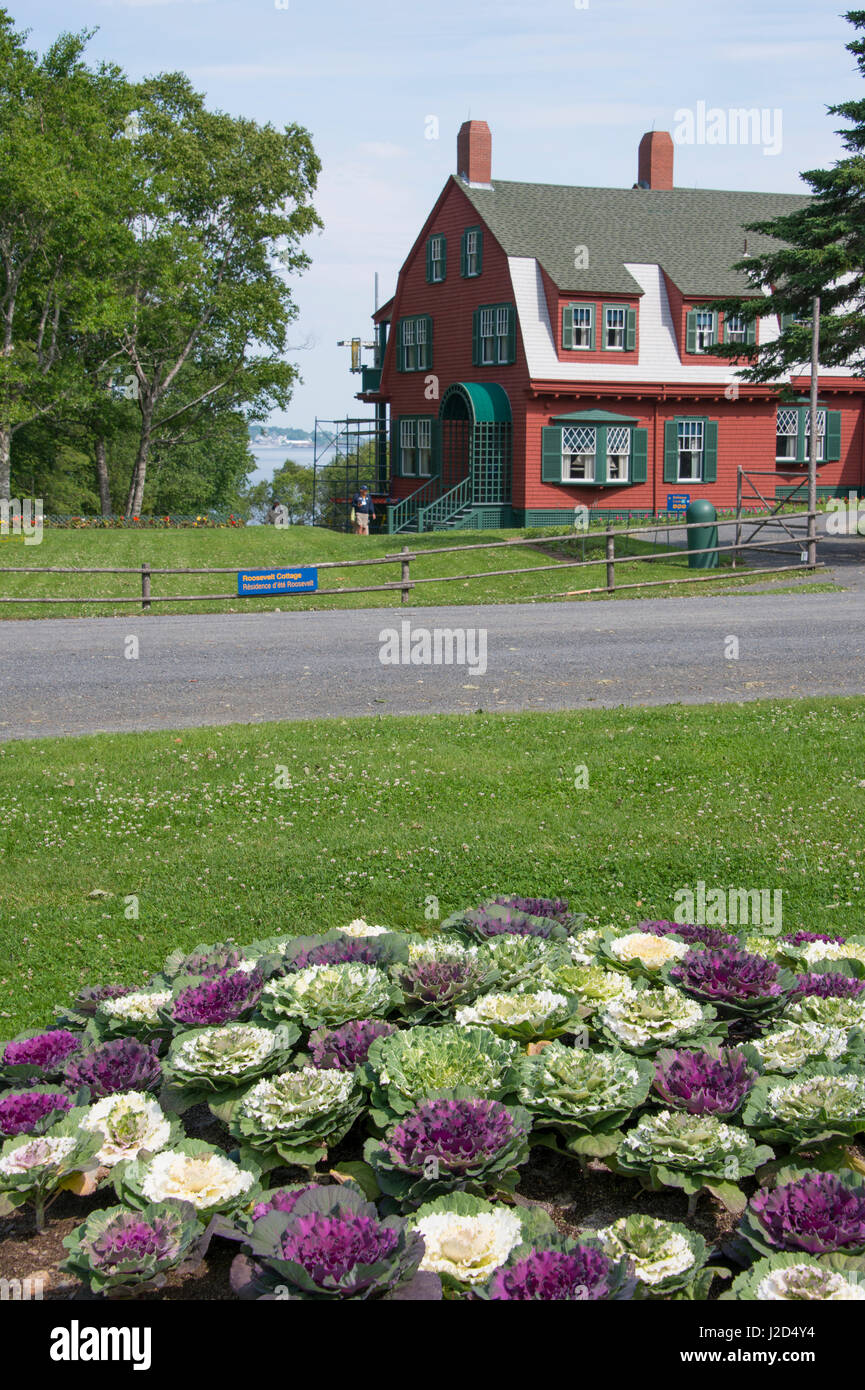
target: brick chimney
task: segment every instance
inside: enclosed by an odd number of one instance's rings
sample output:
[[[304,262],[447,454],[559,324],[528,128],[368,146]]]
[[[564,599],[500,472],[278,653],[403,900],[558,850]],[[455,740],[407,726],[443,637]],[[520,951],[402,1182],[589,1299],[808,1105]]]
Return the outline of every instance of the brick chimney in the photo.
[[[491,181],[491,134],[488,124],[484,121],[471,120],[463,123],[458,133],[457,152],[457,175],[470,184],[490,185]]]
[[[645,188],[669,190],[673,189],[674,153],[674,145],[671,135],[663,130],[644,133],[639,146],[638,157],[638,185]]]

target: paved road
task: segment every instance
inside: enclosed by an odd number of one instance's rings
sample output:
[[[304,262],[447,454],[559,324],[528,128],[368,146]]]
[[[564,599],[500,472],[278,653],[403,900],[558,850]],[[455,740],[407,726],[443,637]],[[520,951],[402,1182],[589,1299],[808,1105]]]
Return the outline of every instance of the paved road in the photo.
[[[677,702],[736,701],[760,698],[865,693],[865,597],[860,589],[838,594],[774,594],[593,603],[230,615],[19,621],[0,624],[0,739],[336,716],[572,708]],[[380,632],[404,622],[415,628],[475,626],[487,632],[486,672],[473,674],[462,666],[386,665],[380,661]],[[125,639],[132,633],[139,637],[139,659],[125,658]],[[738,638],[739,659],[725,657],[729,637]]]

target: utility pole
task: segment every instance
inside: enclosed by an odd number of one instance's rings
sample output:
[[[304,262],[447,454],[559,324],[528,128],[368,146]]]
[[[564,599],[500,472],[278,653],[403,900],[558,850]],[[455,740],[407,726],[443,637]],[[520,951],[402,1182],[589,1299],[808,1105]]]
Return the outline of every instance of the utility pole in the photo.
[[[818,401],[819,348],[820,328],[820,296],[815,296],[812,302],[812,333],[811,356],[810,401],[810,439],[808,473],[808,566],[816,565],[816,507],[817,503]]]

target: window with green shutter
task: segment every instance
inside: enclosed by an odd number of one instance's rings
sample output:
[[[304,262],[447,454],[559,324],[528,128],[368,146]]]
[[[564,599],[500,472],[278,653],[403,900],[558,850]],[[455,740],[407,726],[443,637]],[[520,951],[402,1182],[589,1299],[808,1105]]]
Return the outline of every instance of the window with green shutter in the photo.
[[[502,365],[513,363],[516,359],[516,309],[513,304],[482,305],[473,313],[473,366]]]
[[[626,349],[628,312],[627,306],[604,304],[603,309],[602,349],[618,351]]]
[[[595,305],[573,303],[562,307],[562,347],[566,350],[593,350],[595,346]]]
[[[464,230],[461,243],[461,275],[465,278],[475,278],[481,274],[483,257],[483,232],[481,227],[475,226]]]
[[[810,460],[810,402],[800,404],[779,406],[777,414],[776,433],[776,462],[805,466]],[[818,406],[817,417],[817,462],[839,461],[841,457],[841,412],[828,410],[822,406]]]
[[[686,352],[693,354],[702,354],[717,341],[717,314],[713,310],[706,308],[695,308],[688,312],[686,318]]]
[[[440,283],[446,279],[446,238],[439,233],[428,238],[426,249],[426,278],[428,283]]]
[[[647,482],[648,431],[644,428],[636,428],[634,419],[598,411],[587,411],[560,417],[562,423],[543,427],[542,434],[541,480],[546,482],[580,486],[613,486]]]
[[[714,483],[717,478],[718,422],[702,417],[687,417],[666,421],[664,429],[664,482],[670,484],[698,482]]]
[[[402,372],[408,372],[429,370],[432,366],[433,354],[433,321],[430,315],[418,315],[401,318],[398,323],[397,358],[397,369]]]

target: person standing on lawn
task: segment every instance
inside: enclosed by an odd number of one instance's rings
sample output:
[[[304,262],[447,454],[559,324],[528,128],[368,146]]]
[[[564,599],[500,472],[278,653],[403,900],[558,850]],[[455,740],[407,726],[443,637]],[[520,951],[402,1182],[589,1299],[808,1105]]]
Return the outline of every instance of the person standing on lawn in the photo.
[[[374,504],[366,485],[362,485],[360,491],[353,497],[352,502],[354,513],[354,535],[369,535],[369,522],[375,518]]]

